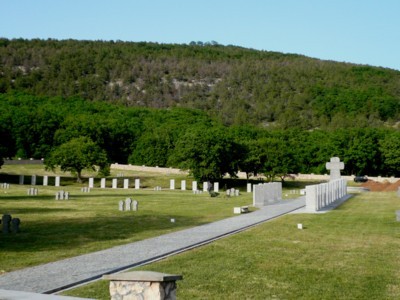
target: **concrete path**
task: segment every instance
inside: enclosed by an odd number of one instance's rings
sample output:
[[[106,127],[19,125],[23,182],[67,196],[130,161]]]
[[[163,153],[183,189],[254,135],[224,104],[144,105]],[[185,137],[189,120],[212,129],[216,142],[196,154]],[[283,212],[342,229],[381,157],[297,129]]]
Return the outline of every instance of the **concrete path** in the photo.
[[[301,208],[305,205],[305,197],[268,206],[254,212],[240,215],[208,224],[128,244],[55,262],[11,272],[0,276],[0,289],[40,293],[52,293],[85,282],[99,278],[103,275],[113,273],[160,259],[205,244],[222,237],[242,231],[250,227]]]

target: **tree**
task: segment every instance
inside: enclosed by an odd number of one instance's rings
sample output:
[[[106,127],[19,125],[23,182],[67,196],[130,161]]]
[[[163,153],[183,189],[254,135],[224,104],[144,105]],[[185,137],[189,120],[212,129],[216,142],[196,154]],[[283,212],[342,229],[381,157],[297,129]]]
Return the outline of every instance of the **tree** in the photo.
[[[398,176],[400,173],[400,133],[396,131],[386,135],[380,142],[380,150],[382,154],[383,161],[387,174],[393,176]]]
[[[89,138],[85,137],[77,137],[79,138],[74,138],[55,149],[45,161],[46,169],[54,170],[56,166],[59,166],[63,172],[67,172],[67,171],[76,173],[77,177],[77,182],[82,182],[81,174],[82,170],[87,169],[96,170],[94,166],[100,166],[100,171],[108,169],[107,155],[105,151],[103,150]]]
[[[169,162],[178,166],[182,169],[189,170],[196,180],[208,180],[212,181],[220,179],[227,173],[234,177],[238,169],[239,154],[237,150],[238,146],[229,135],[228,129],[221,126],[209,127],[201,126],[197,126],[189,129],[178,141]]]

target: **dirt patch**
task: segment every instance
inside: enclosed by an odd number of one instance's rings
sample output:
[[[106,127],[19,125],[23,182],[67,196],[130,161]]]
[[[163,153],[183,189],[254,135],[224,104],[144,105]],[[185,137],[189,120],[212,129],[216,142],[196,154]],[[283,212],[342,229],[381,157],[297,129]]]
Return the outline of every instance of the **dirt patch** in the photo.
[[[367,182],[362,184],[361,186],[367,188],[371,191],[397,191],[400,186],[400,180],[394,183],[387,182],[377,182],[372,180],[368,180]]]

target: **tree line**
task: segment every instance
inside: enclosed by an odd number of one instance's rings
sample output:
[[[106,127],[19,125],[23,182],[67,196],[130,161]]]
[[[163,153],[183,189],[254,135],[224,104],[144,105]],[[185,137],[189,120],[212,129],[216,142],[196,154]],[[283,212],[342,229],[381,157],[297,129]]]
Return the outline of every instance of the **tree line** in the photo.
[[[104,101],[122,104],[129,107],[166,108],[176,107],[202,110],[225,125],[243,125],[247,124],[285,129],[296,128],[311,130],[317,128],[325,129],[353,127],[355,123],[360,127],[395,125],[400,116],[400,72],[383,68],[319,60],[297,55],[255,50],[232,46],[223,46],[214,42],[183,45],[113,41],[101,41],[0,39],[0,93],[20,91],[33,95],[53,97],[60,96],[64,98],[78,97],[92,101]]]
[[[160,109],[131,107],[99,101],[91,102],[78,97],[57,97],[35,96],[24,93],[11,92],[0,94],[0,158],[45,158],[46,165],[50,168],[60,164],[61,158],[72,160],[63,170],[77,170],[95,165],[100,166],[101,170],[107,174],[107,167],[113,162],[165,167],[176,167],[189,170],[197,180],[213,180],[221,178],[225,174],[235,175],[238,171],[246,172],[249,176],[263,174],[270,178],[297,173],[309,173],[322,174],[326,173],[325,164],[332,156],[338,156],[345,164],[344,174],[377,176],[400,176],[400,131],[387,127],[358,127],[330,130],[317,129],[305,130],[300,128],[282,129],[245,125],[226,125],[218,118],[209,116],[206,112],[196,109],[178,108]],[[78,152],[84,155],[84,161],[79,158]]]

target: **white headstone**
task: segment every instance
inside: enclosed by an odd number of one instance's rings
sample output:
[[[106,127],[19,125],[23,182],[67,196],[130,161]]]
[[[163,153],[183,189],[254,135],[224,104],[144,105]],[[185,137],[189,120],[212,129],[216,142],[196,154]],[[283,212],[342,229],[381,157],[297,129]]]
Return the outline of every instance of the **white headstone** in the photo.
[[[130,211],[132,210],[131,205],[132,203],[132,199],[130,198],[126,198],[125,203],[125,209],[126,211]]]
[[[342,178],[341,177],[340,170],[343,170],[344,168],[344,163],[342,162],[340,162],[340,158],[336,157],[332,157],[329,162],[326,163],[326,169],[330,170],[330,181],[338,179]]]
[[[34,185],[32,186],[36,185],[36,175],[32,175],[31,178],[31,185]]]
[[[55,186],[58,187],[60,186],[60,176],[56,176],[55,179]]]
[[[20,175],[19,178],[19,184],[22,185],[24,184],[24,175]]]
[[[140,179],[135,179],[135,189],[140,189]]]
[[[112,180],[112,188],[115,189],[117,188],[117,179],[115,178],[113,179]]]
[[[181,183],[181,190],[186,190],[186,180],[182,180]]]
[[[106,178],[101,178],[101,186],[99,187],[103,188],[106,188]]]
[[[203,191],[206,192],[208,191],[208,182],[203,182]]]
[[[46,174],[43,178],[43,186],[47,186],[48,184],[48,177]]]
[[[197,181],[193,181],[192,184],[192,190],[195,191],[197,190]]]
[[[175,180],[174,179],[170,179],[170,190],[174,190],[175,188]]]
[[[124,211],[124,202],[125,201],[121,200],[119,202],[119,211]]]
[[[137,200],[133,200],[133,205],[132,203],[133,207],[133,211],[138,211],[138,201]]]
[[[251,193],[252,191],[252,184],[251,183],[247,183],[247,193]]]
[[[219,191],[219,182],[214,182],[214,192],[218,193]]]
[[[129,187],[129,179],[125,178],[124,181],[124,189],[128,189]]]
[[[89,188],[94,188],[94,178],[90,177],[92,178],[89,178],[89,186],[88,184]]]

